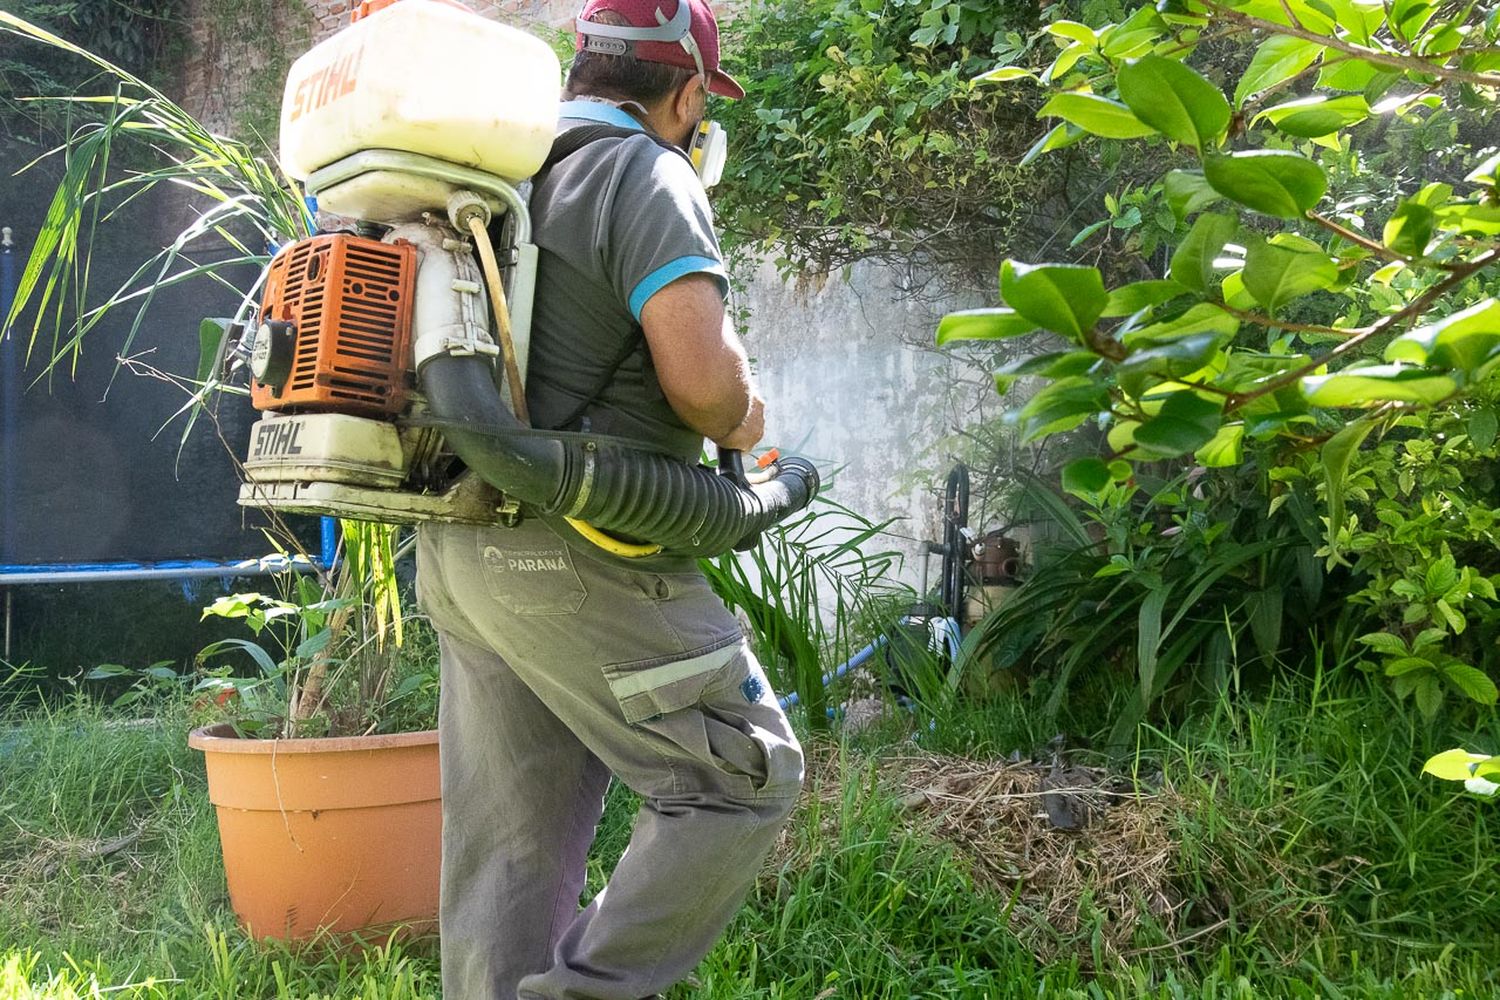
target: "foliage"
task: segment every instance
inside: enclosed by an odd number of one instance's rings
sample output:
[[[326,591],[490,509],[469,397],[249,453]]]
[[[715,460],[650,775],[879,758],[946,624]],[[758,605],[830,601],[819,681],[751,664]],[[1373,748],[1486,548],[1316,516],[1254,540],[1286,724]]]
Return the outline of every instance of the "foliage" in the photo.
[[[126,356],[158,288],[198,279],[216,281],[245,296],[242,311],[250,309],[255,289],[237,289],[234,280],[245,267],[260,267],[270,260],[268,248],[308,234],[310,221],[298,189],[272,164],[253,154],[247,145],[215,134],[142,78],[13,15],[0,11],[0,31],[45,45],[54,58],[63,51],[112,81],[106,95],[59,97],[56,101],[98,110],[102,117],[79,126],[54,153],[63,155],[68,165],[22,273],[10,313],[0,323],[21,334],[17,320],[29,306],[36,309],[28,340],[28,354],[44,344],[49,368],[69,359],[110,310],[136,305],[135,323],[116,353]],[[76,304],[87,301],[93,233],[118,207],[159,188],[180,187],[199,195],[206,206],[170,245],[147,261],[103,303],[73,315]],[[157,165],[123,173],[114,168],[117,144],[151,153]],[[221,387],[209,364],[199,374],[200,389],[184,412],[192,411]]]
[[[944,264],[967,271],[1002,245],[1024,250],[1018,225],[1038,212],[1039,193],[1055,189],[1053,168],[1018,169],[1010,156],[1028,119],[1025,95],[988,91],[976,94],[971,78],[992,64],[994,51],[1020,54],[1037,7],[960,0],[810,0],[803,3],[756,2],[726,26],[725,53],[749,94],[746,100],[714,109],[733,137],[734,149],[723,186],[715,191],[716,212],[728,246],[755,246],[784,254],[783,266],[826,272],[860,259]]]
[[[1037,480],[1023,494],[1043,539],[1028,578],[999,608],[977,624],[963,643],[957,668],[966,673],[1011,672],[1045,677],[1050,690],[1041,717],[1056,721],[1071,691],[1105,673],[1134,693],[1116,709],[1110,744],[1122,747],[1151,708],[1226,690],[1250,667],[1279,664],[1324,599],[1324,579],[1313,553],[1319,540],[1309,505],[1299,505],[1303,516],[1269,521],[1263,516],[1264,499],[1240,482],[1203,476],[1201,468],[1162,478],[1143,468],[1120,482],[1107,476],[1102,484],[1065,483],[1083,507],[1078,513]]]
[[[1184,223],[1165,275],[1107,290],[1097,268],[1007,261],[999,285],[1009,308],[947,320],[947,339],[1004,339],[1043,329],[1063,338],[1065,349],[1000,372],[1002,383],[1031,374],[1048,382],[1015,417],[1031,440],[1097,420],[1109,429],[1111,449],[1132,462],[1194,455],[1209,467],[1238,465],[1247,439],[1318,443],[1354,418],[1374,425],[1446,400],[1484,381],[1500,353],[1500,302],[1481,297],[1480,273],[1499,256],[1494,159],[1450,149],[1445,158],[1468,158],[1472,167],[1459,189],[1440,181],[1417,184],[1389,210],[1378,238],[1361,232],[1375,201],[1368,194],[1319,214],[1325,194],[1368,183],[1359,160],[1365,142],[1399,122],[1414,130],[1452,113],[1451,107],[1500,86],[1500,56],[1487,49],[1500,23],[1435,17],[1437,7],[1410,2],[1391,9],[1345,0],[1338,3],[1191,0],[1138,12],[1099,31],[1067,21],[1048,26],[1065,47],[1040,77],[1016,66],[995,74],[1042,83],[1051,95],[1040,114],[1061,119],[1045,140],[1056,146],[1099,135],[1109,142],[1146,139],[1173,165],[1152,188],[1161,205]],[[1209,39],[1258,47],[1235,87],[1234,106],[1217,85],[1182,62]],[[1314,82],[1312,95],[1285,101],[1286,89]],[[1305,309],[1317,323],[1293,319]]]
[[[1433,716],[1447,693],[1488,706],[1496,704],[1497,690],[1492,677],[1500,667],[1495,643],[1500,633],[1500,605],[1494,594],[1500,571],[1494,544],[1495,526],[1500,515],[1500,484],[1494,475],[1495,442],[1486,429],[1493,416],[1493,387],[1433,412],[1405,415],[1374,447],[1353,456],[1342,491],[1347,515],[1336,528],[1336,541],[1318,550],[1332,563],[1350,560],[1360,587],[1349,600],[1369,608],[1370,623],[1382,629],[1360,636],[1371,658],[1365,665],[1390,677],[1399,696],[1412,696],[1425,717]],[[1321,473],[1309,455],[1297,465],[1273,469],[1270,475],[1286,484]]]
[[[203,616],[243,621],[255,639],[225,638],[210,644],[198,656],[200,669],[230,653],[249,658],[255,673],[240,677],[233,664],[211,668],[193,690],[208,692],[242,735],[287,738],[391,731],[393,721],[407,700],[429,695],[437,684],[430,669],[399,675],[403,625],[394,566],[393,527],[343,520],[343,544],[336,565],[326,576],[290,575],[281,579],[283,594],[241,593],[220,598],[204,609]],[[436,724],[434,712],[424,726]]]
[[[757,548],[742,555],[729,554],[699,562],[713,589],[726,604],[740,612],[749,624],[751,639],[774,687],[781,695],[798,692],[810,728],[827,729],[825,672],[865,642],[879,615],[882,597],[900,589],[885,580],[897,557],[890,551],[866,552],[862,547],[881,536],[890,523],[875,524],[825,497],[806,513],[767,530]]]
[[[5,11],[56,33],[143,77],[159,80],[171,68],[185,28],[180,4],[167,0],[11,0],[5,4]],[[45,50],[29,46],[0,46],[0,119],[9,135],[20,133],[22,124],[43,125],[57,124],[56,116],[49,117],[29,98],[68,96],[86,84],[96,71],[83,63],[57,60]]]
[[[1009,415],[1024,440],[1035,441],[1091,425],[1105,432],[1107,451],[1069,464],[1063,481],[1083,493],[1113,490],[1149,463],[1178,462],[1260,478],[1251,490],[1268,502],[1260,516],[1275,518],[1288,498],[1322,495],[1326,568],[1353,567],[1357,601],[1382,630],[1364,636],[1381,669],[1430,717],[1447,691],[1493,705],[1494,560],[1484,540],[1496,502],[1489,473],[1465,479],[1494,448],[1492,388],[1485,383],[1500,360],[1500,302],[1491,296],[1500,224],[1494,151],[1471,148],[1468,109],[1488,107],[1500,85],[1500,23],[1475,6],[1353,0],[1173,0],[1099,27],[1059,20],[1044,28],[1059,50],[1043,67],[1004,66],[989,75],[1013,87],[1041,87],[1041,116],[1056,121],[1033,149],[1146,147],[1158,157],[1158,175],[1146,186],[1125,179],[1106,204],[1109,217],[1080,233],[1075,246],[1101,242],[1135,256],[1135,280],[1120,285],[1098,267],[1007,260],[999,273],[1004,307],[950,315],[939,328],[938,342],[1007,340],[1037,333],[1049,346],[998,369],[997,387],[1040,387]],[[1150,638],[1144,618],[1134,634]]]

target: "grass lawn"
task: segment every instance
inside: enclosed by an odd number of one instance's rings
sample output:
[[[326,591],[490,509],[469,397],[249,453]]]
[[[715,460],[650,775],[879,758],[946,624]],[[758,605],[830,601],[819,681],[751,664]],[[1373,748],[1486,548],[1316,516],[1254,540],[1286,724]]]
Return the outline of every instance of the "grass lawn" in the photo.
[[[1010,750],[1044,745],[1021,698],[955,713],[913,739],[905,718],[839,745],[811,739],[808,793],[751,901],[693,978],[670,998],[750,998],[1490,997],[1500,995],[1500,907],[1494,808],[1416,775],[1424,754],[1463,739],[1412,720],[1377,688],[1351,677],[1342,693],[1285,691],[1243,701],[1169,732],[1152,730],[1093,803],[1094,822],[1081,833],[1058,832],[1043,819],[1035,766],[1005,763]],[[228,903],[200,757],[186,748],[187,710],[167,702],[153,707],[149,721],[114,718],[84,704],[10,717],[0,733],[0,1000],[87,997],[415,999],[440,995],[435,941],[382,942],[341,952],[259,946],[238,934]],[[632,801],[613,793],[595,853],[595,885],[624,844]],[[1480,738],[1500,747],[1493,724]]]

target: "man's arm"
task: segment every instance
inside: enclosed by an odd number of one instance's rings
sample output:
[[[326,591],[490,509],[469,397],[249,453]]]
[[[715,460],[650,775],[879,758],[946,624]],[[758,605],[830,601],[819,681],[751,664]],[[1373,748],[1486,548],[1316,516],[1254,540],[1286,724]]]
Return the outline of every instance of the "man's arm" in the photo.
[[[652,295],[641,309],[640,318],[660,384],[671,407],[686,424],[720,446],[740,450],[750,450],[763,436],[763,403],[754,386],[745,349],[727,320],[719,281],[711,275],[698,273],[679,278]]]

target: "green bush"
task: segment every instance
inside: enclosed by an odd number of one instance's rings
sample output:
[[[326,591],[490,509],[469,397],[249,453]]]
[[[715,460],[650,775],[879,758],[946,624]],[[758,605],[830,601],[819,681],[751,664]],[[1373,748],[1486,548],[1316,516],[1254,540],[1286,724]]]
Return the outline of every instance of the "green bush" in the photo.
[[[1495,299],[1493,265],[1500,255],[1499,153],[1474,146],[1500,83],[1500,22],[1474,6],[1344,0],[1171,0],[1098,27],[1060,19],[1042,29],[1057,51],[1041,63],[998,66],[988,79],[1042,95],[1039,116],[1054,121],[1027,157],[1074,146],[1103,170],[1128,150],[1148,150],[1157,168],[1145,181],[1123,173],[1104,202],[1105,218],[1082,228],[1072,242],[1081,254],[1113,256],[1110,266],[1005,261],[999,279],[1005,307],[949,315],[937,342],[1032,340],[1032,349],[995,370],[999,390],[1029,389],[1008,418],[1026,442],[1093,427],[1104,447],[1067,465],[1062,485],[1092,511],[1135,493],[1144,469],[1193,470],[1207,496],[1232,494],[1230,507],[1205,512],[1220,555],[1274,536],[1297,540],[1301,572],[1267,572],[1267,552],[1199,587],[1202,552],[1186,551],[1195,506],[1168,490],[1167,514],[1183,521],[1182,535],[1167,545],[1150,509],[1137,509],[1133,531],[1088,551],[1090,593],[1103,589],[1136,680],[1142,710],[1164,694],[1163,652],[1224,674],[1226,651],[1180,654],[1194,628],[1273,656],[1271,639],[1309,608],[1308,529],[1339,596],[1316,633],[1323,641],[1360,623],[1370,660],[1430,717],[1448,692],[1490,706],[1496,561],[1489,535],[1498,499],[1487,463],[1496,439],[1491,375],[1500,363],[1500,300]],[[1044,645],[1067,636],[1067,620],[1044,626]],[[1221,583],[1243,591],[1215,601]],[[1041,575],[1023,594],[1038,597]]]
[[[1049,191],[1054,168],[1022,169],[1013,163],[1030,119],[1027,96],[991,90],[976,94],[971,79],[994,62],[995,52],[1019,52],[1038,15],[1036,6],[964,0],[810,0],[802,3],[756,3],[728,26],[725,48],[749,98],[715,110],[731,132],[734,149],[723,186],[716,191],[716,210],[729,246],[756,246],[780,254],[784,265],[826,272],[860,259],[944,264],[968,272],[1002,246],[1025,252],[1025,234],[1045,227],[1020,225],[1038,213],[1038,195]]]

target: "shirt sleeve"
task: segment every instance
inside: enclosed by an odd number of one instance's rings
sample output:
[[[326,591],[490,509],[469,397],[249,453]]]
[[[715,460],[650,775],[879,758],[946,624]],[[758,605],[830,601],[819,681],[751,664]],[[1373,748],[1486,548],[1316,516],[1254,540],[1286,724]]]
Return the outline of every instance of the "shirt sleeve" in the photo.
[[[628,140],[622,150],[617,185],[603,230],[606,269],[616,290],[638,322],[647,300],[674,281],[689,274],[706,273],[716,278],[722,295],[728,295],[728,282],[705,191],[688,161],[645,137]]]

